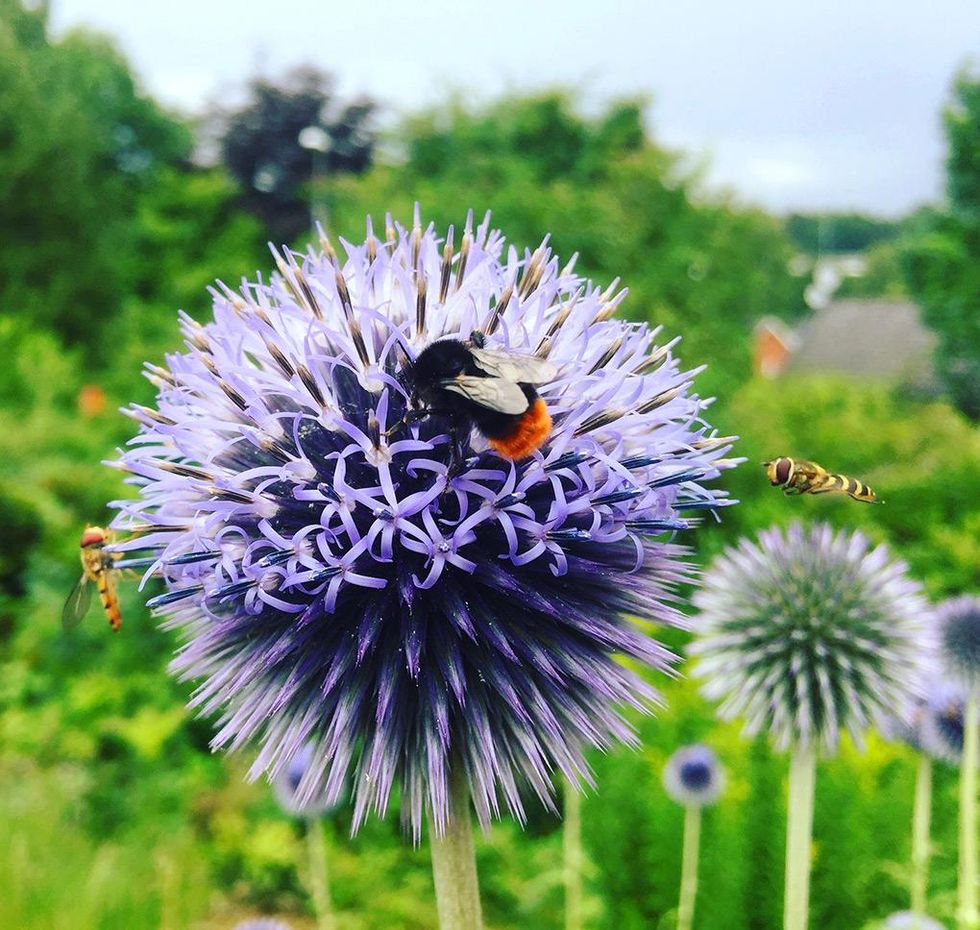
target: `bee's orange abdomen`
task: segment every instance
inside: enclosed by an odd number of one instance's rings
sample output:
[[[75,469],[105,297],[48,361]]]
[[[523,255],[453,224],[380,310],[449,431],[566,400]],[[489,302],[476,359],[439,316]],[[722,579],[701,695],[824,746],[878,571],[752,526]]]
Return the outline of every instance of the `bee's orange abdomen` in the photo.
[[[517,461],[530,455],[541,447],[551,434],[552,420],[544,400],[538,397],[526,412],[517,421],[513,430],[507,436],[489,439],[490,445],[504,457],[513,461]]]

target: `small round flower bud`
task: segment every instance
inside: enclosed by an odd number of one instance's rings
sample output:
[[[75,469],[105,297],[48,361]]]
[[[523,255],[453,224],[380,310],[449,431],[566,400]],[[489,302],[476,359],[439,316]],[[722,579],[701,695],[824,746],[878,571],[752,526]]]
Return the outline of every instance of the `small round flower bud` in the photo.
[[[705,745],[697,744],[681,748],[672,755],[665,766],[663,774],[663,782],[668,795],[679,804],[686,806],[705,806],[715,803],[724,788],[724,772],[712,750]]]

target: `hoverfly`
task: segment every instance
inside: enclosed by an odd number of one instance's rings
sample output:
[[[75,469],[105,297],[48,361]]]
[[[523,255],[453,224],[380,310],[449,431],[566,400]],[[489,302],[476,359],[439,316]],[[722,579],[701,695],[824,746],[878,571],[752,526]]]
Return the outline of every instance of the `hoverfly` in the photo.
[[[92,587],[88,582],[93,582],[98,590],[103,609],[114,632],[118,632],[122,621],[115,589],[116,555],[106,551],[105,546],[112,542],[112,533],[100,527],[86,525],[80,541],[80,556],[83,570],[80,578],[66,600],[62,613],[62,627],[68,631],[78,625],[87,613],[91,603]]]
[[[545,402],[534,388],[555,378],[557,366],[541,358],[504,351],[486,350],[482,333],[474,332],[468,341],[452,338],[441,339],[426,346],[414,361],[406,365],[401,375],[415,410],[409,415],[413,420],[432,415],[446,416],[458,438],[474,427],[501,456],[512,461],[524,459],[540,448],[551,435],[552,421]]]
[[[831,473],[820,465],[809,461],[782,457],[761,464],[767,469],[767,476],[773,486],[782,487],[786,495],[817,494],[837,492],[845,494],[857,501],[871,503],[881,503],[873,490],[861,481],[844,475]]]

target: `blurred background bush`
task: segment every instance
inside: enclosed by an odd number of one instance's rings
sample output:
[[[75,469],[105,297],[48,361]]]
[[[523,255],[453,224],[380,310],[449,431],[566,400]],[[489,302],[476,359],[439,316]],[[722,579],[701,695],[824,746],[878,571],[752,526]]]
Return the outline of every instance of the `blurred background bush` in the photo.
[[[300,874],[301,828],[281,815],[265,786],[243,783],[244,762],[209,754],[210,725],[183,710],[190,690],[164,674],[172,639],[156,631],[133,590],[123,590],[124,632],[112,637],[97,611],[71,636],[57,622],[63,601],[78,575],[77,542],[81,525],[107,521],[106,501],[126,493],[115,473],[99,464],[134,431],[116,408],[153,397],[139,367],[177,347],[176,309],[207,318],[207,284],[269,267],[266,239],[304,246],[313,216],[349,240],[361,237],[366,213],[409,221],[414,200],[439,228],[489,208],[512,243],[534,246],[548,230],[558,254],[580,253],[579,270],[603,284],[620,275],[631,290],[626,313],[662,325],[689,367],[709,363],[699,389],[719,398],[710,416],[749,461],[729,479],[742,504],[698,536],[699,561],[757,527],[815,515],[891,542],[935,597],[978,589],[980,554],[980,80],[967,69],[953,77],[944,123],[948,147],[946,199],[890,220],[855,213],[772,215],[707,186],[699,170],[651,136],[645,99],[611,100],[585,114],[570,90],[511,95],[474,107],[456,97],[378,129],[375,100],[337,98],[328,75],[309,67],[252,82],[241,102],[190,121],[168,112],[145,93],[110,38],[84,30],[52,38],[45,9],[0,1],[0,698],[0,928],[225,928],[247,914],[278,912],[298,927],[312,925]],[[670,705],[656,720],[637,720],[645,748],[594,759],[600,791],[584,803],[590,929],[633,930],[670,926],[679,875],[681,812],[662,791],[659,771],[677,745],[700,740],[716,748],[730,776],[730,790],[705,821],[697,925],[705,930],[776,927],[780,915],[784,761],[715,720],[690,681],[663,685]],[[913,765],[908,751],[872,736],[863,755],[850,746],[822,772],[817,801],[812,926],[850,930],[905,905]],[[405,843],[395,815],[348,839],[348,814],[339,811],[328,823],[335,900],[343,930],[425,930],[435,921],[426,851]],[[525,829],[503,822],[480,840],[480,868],[488,927],[545,930],[562,926],[559,821],[538,812]],[[767,485],[758,462],[781,453],[809,457],[870,482],[888,505],[867,508],[842,499],[784,499]],[[938,767],[932,909],[949,917],[954,884],[955,772]],[[683,651],[684,635],[664,633]]]

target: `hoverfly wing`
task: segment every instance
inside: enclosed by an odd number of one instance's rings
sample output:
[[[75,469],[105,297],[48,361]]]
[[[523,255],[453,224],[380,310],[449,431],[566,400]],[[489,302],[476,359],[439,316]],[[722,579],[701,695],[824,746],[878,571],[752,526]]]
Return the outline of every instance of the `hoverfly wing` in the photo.
[[[557,366],[546,360],[536,357],[503,352],[496,352],[472,347],[471,352],[476,365],[492,377],[514,382],[521,382],[538,385],[554,380],[558,371]]]
[[[62,613],[62,626],[64,630],[70,630],[76,627],[86,615],[90,606],[92,597],[92,587],[86,574],[82,574],[66,600]]]
[[[516,382],[499,378],[461,375],[453,379],[442,382],[440,386],[444,389],[458,394],[478,405],[501,413],[515,415],[526,412],[530,404],[524,393]]]

